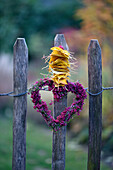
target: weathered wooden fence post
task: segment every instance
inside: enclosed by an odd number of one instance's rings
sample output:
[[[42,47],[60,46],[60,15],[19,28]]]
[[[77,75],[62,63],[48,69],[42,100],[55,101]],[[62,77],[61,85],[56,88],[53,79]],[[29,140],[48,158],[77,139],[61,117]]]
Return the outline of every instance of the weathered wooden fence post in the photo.
[[[57,133],[53,132],[53,144],[52,148],[53,146],[52,155],[52,170],[65,170],[65,145],[66,131],[66,127],[62,127]],[[63,111],[66,106],[67,108],[67,96],[64,96],[59,102],[55,101],[54,102],[54,115],[53,115],[55,119],[62,111]],[[57,46],[62,45],[66,51],[67,49],[68,51],[68,46],[66,42],[63,34],[57,34],[54,40],[54,46]]]
[[[25,170],[26,166],[26,121],[27,103],[27,95],[22,95],[24,96],[14,97],[14,109],[13,128],[13,151],[12,166],[12,170]],[[14,67],[13,71],[14,81],[14,93],[16,94],[23,93],[27,91],[27,74],[28,56],[28,51],[26,43],[24,38],[18,38],[15,43],[14,46],[14,62],[13,60]]]
[[[100,166],[101,148],[101,140],[102,122],[102,92],[101,94],[93,96],[91,95],[89,95],[89,135],[88,154],[88,170],[100,170]],[[93,38],[90,42],[88,49],[88,84],[89,92],[93,93],[94,94],[100,92],[102,89],[102,62],[101,53],[101,49],[99,45],[98,40],[93,40]]]

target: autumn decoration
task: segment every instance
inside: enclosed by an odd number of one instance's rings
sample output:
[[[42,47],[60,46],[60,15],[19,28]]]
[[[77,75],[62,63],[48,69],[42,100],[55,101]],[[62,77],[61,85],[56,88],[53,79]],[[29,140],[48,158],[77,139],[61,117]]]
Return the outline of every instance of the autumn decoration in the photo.
[[[48,70],[51,76],[46,78],[41,79],[34,84],[30,89],[29,91],[31,95],[32,101],[34,105],[33,107],[38,111],[36,112],[40,112],[42,116],[45,120],[48,125],[55,131],[58,131],[62,126],[66,126],[68,122],[72,119],[74,115],[79,115],[79,114],[83,107],[85,97],[86,98],[87,97],[85,89],[83,87],[78,81],[73,83],[74,82],[69,82],[70,70],[70,65],[74,63],[71,63],[70,63],[69,59],[71,59],[71,62],[73,61],[72,55],[66,50],[61,46],[57,47],[51,47],[52,53],[44,59],[49,63],[48,68],[49,66]],[[42,90],[46,87],[47,90],[48,88],[48,91],[52,91],[54,96],[54,101],[55,99],[58,103],[61,100],[63,96],[67,95],[68,91],[69,92],[73,93],[75,97],[74,96],[73,102],[71,105],[71,106],[65,108],[63,112],[55,119],[51,114],[51,110],[49,110],[47,105],[45,101],[43,101],[41,97],[40,90]],[[52,103],[54,102],[50,102],[50,105],[54,104]]]

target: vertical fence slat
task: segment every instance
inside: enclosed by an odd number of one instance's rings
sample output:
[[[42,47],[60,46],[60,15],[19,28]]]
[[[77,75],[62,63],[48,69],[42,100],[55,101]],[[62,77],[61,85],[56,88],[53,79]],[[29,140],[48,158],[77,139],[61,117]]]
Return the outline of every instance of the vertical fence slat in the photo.
[[[96,96],[89,95],[89,135],[88,154],[88,170],[100,170],[100,165],[101,147],[101,140],[102,122],[102,94],[100,94]],[[97,93],[101,91],[102,89],[102,65],[101,50],[99,45],[98,40],[91,40],[88,49],[88,87],[90,92],[93,93]]]
[[[53,132],[53,138],[52,155],[52,170],[65,170],[65,147],[66,131],[66,127],[62,127],[57,133]],[[67,96],[64,96],[59,102],[55,101],[54,102],[54,115],[53,115],[55,119],[62,111],[63,111],[66,106],[67,108]],[[66,42],[63,34],[57,34],[54,40],[54,46],[57,46],[62,45],[66,51],[67,49],[68,51],[68,46]]]
[[[14,101],[13,126],[13,152],[12,165],[12,169],[15,170],[25,170],[26,166],[25,167],[26,163],[26,121],[27,103],[27,95],[25,95],[18,97],[14,97]],[[13,70],[14,88],[14,93],[17,94],[22,93],[27,91],[27,74],[28,56],[28,51],[26,43],[24,38],[18,38],[15,43],[14,46],[14,58],[13,62],[14,66]]]

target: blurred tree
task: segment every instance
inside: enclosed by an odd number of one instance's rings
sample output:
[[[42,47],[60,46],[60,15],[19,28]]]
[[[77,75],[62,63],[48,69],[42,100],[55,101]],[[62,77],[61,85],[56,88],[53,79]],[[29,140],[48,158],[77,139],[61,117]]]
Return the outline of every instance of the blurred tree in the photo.
[[[54,34],[59,32],[59,29],[66,27],[72,26],[73,27],[80,28],[80,24],[81,20],[79,19],[74,19],[74,14],[78,8],[82,7],[82,3],[77,0],[72,0],[68,1],[62,0],[31,0],[14,0],[16,1],[8,0],[1,0],[0,3],[0,48],[0,52],[11,52],[13,43],[17,37],[25,37],[30,48],[30,54],[36,56],[41,52],[43,46],[44,51],[48,52],[45,43],[50,44],[52,43],[52,39]],[[38,46],[37,43],[40,44],[41,49],[33,48]],[[33,42],[34,46],[32,44]]]
[[[91,0],[84,0],[85,4],[85,8],[82,9],[78,11],[78,15],[83,19],[82,25],[82,29],[85,33],[94,35],[104,36],[108,37],[108,36],[112,34],[113,36],[112,28],[113,30],[113,7],[113,1],[111,0],[103,0],[105,1],[100,0],[96,1],[98,0],[92,2]]]
[[[97,0],[92,2],[91,0],[84,0],[85,4],[85,8],[83,8],[80,10],[78,10],[78,16],[82,18],[83,20],[82,24],[81,25],[81,31],[84,35],[88,41],[92,38],[96,38],[100,40],[101,46],[103,46],[107,47],[106,44],[107,42],[111,48],[112,49],[113,39],[113,5],[113,1],[111,0]],[[104,61],[108,60],[108,56],[110,59],[113,53],[110,54],[109,52],[113,52],[111,51],[113,50],[108,50],[109,55],[109,56],[108,55],[104,57]],[[110,48],[106,48],[108,49]]]
[[[72,29],[71,30],[66,32],[67,39],[69,40],[69,43],[71,47],[76,53],[83,54],[86,50],[90,39],[98,39],[105,52],[106,56],[104,58],[105,64],[107,59],[108,61],[108,56],[110,59],[112,55],[113,33],[113,1],[111,0],[94,0],[96,1],[88,0],[84,0],[84,6],[81,6],[84,8],[79,9],[77,13],[75,15],[75,19],[79,18],[78,19],[78,20],[82,19],[81,25],[81,29],[80,30],[76,30]]]

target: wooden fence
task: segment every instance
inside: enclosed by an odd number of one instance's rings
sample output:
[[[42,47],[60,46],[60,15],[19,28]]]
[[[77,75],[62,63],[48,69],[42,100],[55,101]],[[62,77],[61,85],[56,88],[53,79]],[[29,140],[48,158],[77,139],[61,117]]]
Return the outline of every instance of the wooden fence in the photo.
[[[28,55],[28,51],[26,43],[24,38],[17,38],[14,47],[14,94],[18,94],[22,93],[25,95],[19,96],[18,95],[14,97],[14,106],[13,129],[13,146],[12,169],[14,170],[26,170],[26,124],[27,102],[27,94],[24,94],[27,90],[27,75]],[[89,133],[88,156],[88,163],[87,170],[99,170],[100,168],[101,143],[102,120],[102,92],[98,95],[89,95]],[[93,38],[90,42],[88,49],[88,88],[91,93],[99,93],[102,89],[102,67],[101,50],[99,45],[98,40],[93,40]],[[52,157],[52,170],[65,170],[65,147],[66,131],[66,127],[62,127],[57,133],[53,132],[53,136]],[[60,103],[54,101],[54,113],[53,113],[55,118],[62,112],[67,105],[67,96],[64,96]],[[54,40],[54,45],[56,46],[63,45],[64,49],[69,50],[68,46],[66,42],[63,34],[57,34]]]

